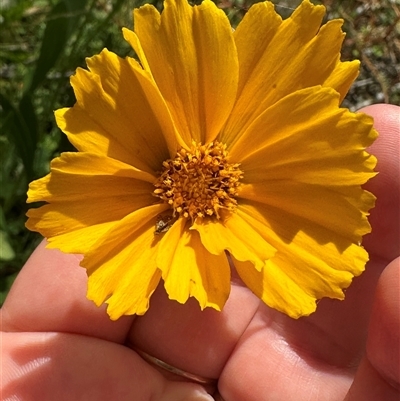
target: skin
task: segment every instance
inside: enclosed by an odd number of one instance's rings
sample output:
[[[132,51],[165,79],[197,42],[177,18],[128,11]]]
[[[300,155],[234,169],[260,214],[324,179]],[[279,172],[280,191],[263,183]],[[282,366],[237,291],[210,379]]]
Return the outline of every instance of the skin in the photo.
[[[45,249],[44,242],[38,247],[17,278],[1,311],[2,337],[2,399],[9,401],[53,400],[186,401],[213,400],[201,386],[166,375],[144,361],[127,344],[132,344],[173,365],[193,373],[218,379],[218,389],[225,401],[281,400],[312,401],[396,401],[400,394],[400,289],[399,270],[400,172],[399,168],[400,108],[388,105],[375,105],[362,110],[375,117],[375,125],[381,136],[369,150],[378,157],[379,176],[365,186],[379,197],[370,217],[373,230],[363,243],[370,253],[370,261],[364,274],[354,280],[343,301],[325,299],[320,301],[317,312],[309,317],[294,320],[265,306],[233,276],[231,297],[222,312],[211,310],[200,311],[194,300],[182,305],[168,300],[163,288],[158,288],[152,298],[150,310],[142,317],[126,316],[114,322],[109,320],[104,307],[98,308],[85,298],[87,274],[79,265],[79,257]],[[211,393],[216,389],[210,386],[206,389]]]

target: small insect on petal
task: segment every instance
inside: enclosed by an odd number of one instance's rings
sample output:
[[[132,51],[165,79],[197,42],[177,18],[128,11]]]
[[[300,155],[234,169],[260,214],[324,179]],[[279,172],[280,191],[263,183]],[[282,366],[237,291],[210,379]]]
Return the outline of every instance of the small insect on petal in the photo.
[[[154,234],[157,235],[165,233],[168,231],[176,220],[177,219],[170,215],[158,215],[156,219],[155,229]]]

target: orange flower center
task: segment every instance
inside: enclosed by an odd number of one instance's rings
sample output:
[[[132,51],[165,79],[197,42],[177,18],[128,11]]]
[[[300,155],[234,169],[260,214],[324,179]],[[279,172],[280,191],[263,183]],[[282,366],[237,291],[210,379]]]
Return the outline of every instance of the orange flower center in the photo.
[[[233,211],[237,205],[236,197],[240,186],[240,180],[243,176],[243,172],[239,168],[239,164],[228,163],[228,154],[226,150],[226,145],[219,142],[212,142],[206,145],[193,143],[190,150],[180,149],[174,159],[169,159],[163,162],[163,169],[155,185],[154,195],[170,205],[173,210],[173,216],[179,215],[186,218],[190,217],[193,221],[198,217],[215,216],[220,219],[219,209],[225,209]]]

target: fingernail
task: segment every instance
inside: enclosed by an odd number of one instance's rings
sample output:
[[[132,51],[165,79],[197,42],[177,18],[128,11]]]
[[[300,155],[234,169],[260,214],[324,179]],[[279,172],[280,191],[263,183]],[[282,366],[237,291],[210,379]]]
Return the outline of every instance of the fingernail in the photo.
[[[177,382],[173,383],[170,382],[168,386],[168,391],[164,395],[161,401],[214,401],[214,398],[202,387],[197,384]]]

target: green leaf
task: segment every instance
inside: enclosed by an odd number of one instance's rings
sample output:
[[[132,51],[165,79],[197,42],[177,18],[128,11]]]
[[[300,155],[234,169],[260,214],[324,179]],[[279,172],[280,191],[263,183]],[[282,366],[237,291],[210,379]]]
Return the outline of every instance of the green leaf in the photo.
[[[49,13],[42,43],[39,57],[36,64],[36,67],[28,79],[28,82],[24,89],[26,93],[34,91],[44,79],[49,71],[55,64],[65,49],[66,44],[69,38],[78,25],[79,19],[85,8],[87,0],[61,0],[55,5]]]
[[[1,230],[0,231],[0,260],[7,261],[9,261],[15,258],[15,253],[8,239],[7,233],[5,231]]]
[[[24,123],[28,130],[23,133],[28,133],[28,137],[24,137],[24,142],[29,152],[33,153],[33,159],[37,144],[38,140],[38,123],[36,113],[34,107],[32,103],[32,99],[30,94],[25,94],[21,100],[19,106],[19,111],[20,115],[24,117]],[[33,168],[33,166],[30,167]]]
[[[0,119],[2,123],[1,126],[1,131],[5,133],[11,142],[15,144],[16,149],[23,162],[28,179],[33,179],[33,163],[36,147],[36,138],[34,132],[32,135],[28,124],[24,116],[19,109],[14,107],[7,97],[3,96],[0,92],[0,102],[1,110]],[[29,104],[30,100],[28,98],[24,100],[22,107],[27,110],[33,105]],[[33,108],[27,113],[34,113]],[[35,118],[31,116],[30,118]]]

